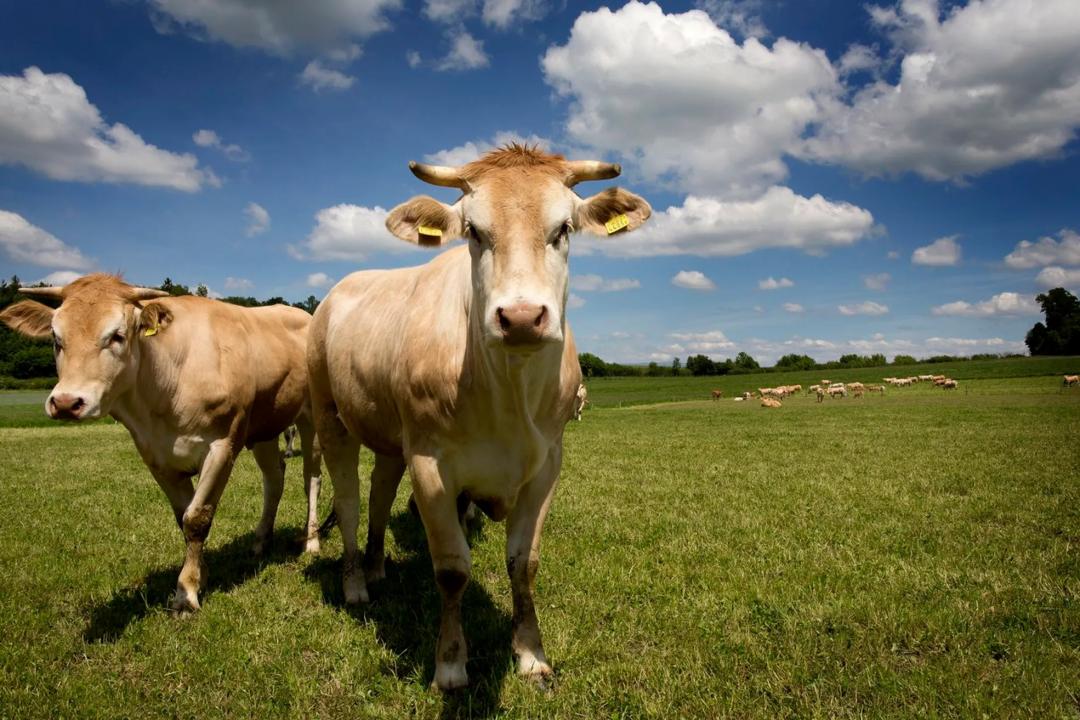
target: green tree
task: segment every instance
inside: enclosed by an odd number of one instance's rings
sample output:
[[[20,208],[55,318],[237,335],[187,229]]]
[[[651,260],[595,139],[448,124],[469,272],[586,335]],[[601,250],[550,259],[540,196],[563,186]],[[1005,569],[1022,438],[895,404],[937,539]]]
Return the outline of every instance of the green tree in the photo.
[[[597,356],[590,353],[579,353],[579,362],[583,377],[603,377],[608,375],[607,363]]]
[[[203,284],[199,284],[196,289],[195,294],[196,295],[204,298],[208,297],[209,289]]]
[[[917,363],[917,359],[910,355],[901,354],[894,356],[893,365],[912,365]]]
[[[816,361],[807,355],[803,354],[788,354],[783,356],[777,361],[775,366],[777,369],[792,370],[811,370],[817,367]]]
[[[686,367],[693,376],[703,376],[716,375],[716,364],[708,357],[700,353],[699,355],[689,356],[686,362]]]
[[[1042,306],[1045,317],[1045,324],[1041,322],[1035,324],[1027,334],[1025,341],[1031,355],[1071,355],[1080,354],[1080,300],[1064,288],[1054,288],[1046,293],[1038,295],[1035,300]]]
[[[736,369],[743,372],[747,372],[759,370],[760,366],[756,360],[746,352],[739,352],[734,361],[734,365]]]
[[[675,357],[672,363],[672,376],[678,376],[681,371],[681,362],[679,358]]]
[[[313,295],[309,295],[307,299],[298,303],[294,303],[294,307],[304,310],[310,314],[313,314],[321,302]]]

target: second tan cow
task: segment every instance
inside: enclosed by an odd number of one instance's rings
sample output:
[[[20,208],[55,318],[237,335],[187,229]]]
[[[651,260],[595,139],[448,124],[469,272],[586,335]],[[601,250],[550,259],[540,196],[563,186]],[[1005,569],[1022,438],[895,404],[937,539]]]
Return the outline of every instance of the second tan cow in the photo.
[[[283,305],[248,309],[200,297],[170,297],[164,292],[128,285],[115,276],[99,274],[83,277],[62,288],[23,288],[22,293],[61,300],[58,310],[34,301],[17,302],[0,313],[0,321],[26,336],[53,340],[59,380],[46,401],[46,413],[53,419],[79,421],[111,415],[128,430],[144,462],[167,497],[186,543],[186,556],[171,605],[174,610],[188,612],[200,609],[199,593],[206,588],[208,576],[202,554],[214,515],[238,454],[246,447],[251,448],[264,479],[264,509],[256,533],[255,551],[260,554],[269,544],[284,483],[284,470],[277,437],[295,420],[301,436],[308,506],[307,550],[318,551],[316,508],[320,482],[319,463],[307,394],[306,340],[311,317],[303,311]]]

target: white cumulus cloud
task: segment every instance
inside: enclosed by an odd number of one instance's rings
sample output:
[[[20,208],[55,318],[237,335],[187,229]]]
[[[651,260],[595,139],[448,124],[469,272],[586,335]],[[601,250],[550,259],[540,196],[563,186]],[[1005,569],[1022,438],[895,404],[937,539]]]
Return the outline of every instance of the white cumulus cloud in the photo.
[[[482,155],[490,151],[511,143],[538,147],[545,150],[549,150],[553,144],[551,140],[534,134],[524,136],[514,131],[499,131],[489,140],[478,139],[469,141],[457,146],[424,155],[425,162],[441,165],[454,166],[460,166],[477,159]]]
[[[879,291],[886,291],[892,276],[888,273],[878,273],[864,276],[863,279],[864,286],[868,289]]]
[[[844,165],[871,176],[912,172],[931,180],[960,180],[1021,161],[1056,156],[1073,137],[1080,122],[1080,3],[1073,0],[974,0],[955,8],[934,0],[902,0],[891,6],[868,6],[872,21],[893,44],[892,54],[881,63],[899,58],[899,72],[895,84],[880,79],[858,90],[849,104],[838,99],[802,150],[805,157]],[[874,60],[865,52],[841,62],[841,70],[868,67]]]
[[[752,198],[788,175],[782,156],[798,145],[807,126],[824,118],[828,99],[840,91],[836,73],[823,51],[781,37],[768,46],[751,37],[739,44],[702,10],[668,14],[656,3],[630,2],[615,11],[605,8],[579,15],[565,44],[549,47],[541,62],[546,81],[571,104],[566,131],[575,142],[632,160],[650,181],[670,180],[690,192],[728,197]]]
[[[89,269],[93,266],[93,262],[82,254],[80,250],[65,243],[50,233],[32,224],[19,214],[0,209],[0,246],[11,261],[30,264],[43,267]]]
[[[985,317],[999,315],[1035,315],[1041,312],[1039,305],[1034,301],[1033,297],[1013,292],[1004,292],[993,296],[989,300],[973,303],[962,301],[956,301],[932,308],[932,314],[942,316],[972,316]]]
[[[699,271],[690,271],[684,270],[679,272],[670,280],[673,285],[687,289],[703,291],[713,290],[716,287],[712,280]]]
[[[49,286],[64,286],[83,276],[83,273],[72,271],[63,270],[59,271],[55,271],[32,283],[32,285],[43,284]]]
[[[317,59],[309,62],[304,68],[299,77],[301,84],[307,85],[317,93],[324,90],[341,91],[349,89],[355,82],[355,78],[335,69],[328,67]]]
[[[225,155],[227,159],[237,162],[245,162],[250,159],[250,155],[242,148],[238,144],[225,143],[215,131],[207,129],[200,129],[193,134],[193,140],[197,146],[218,149]]]
[[[21,76],[0,75],[0,164],[22,165],[55,180],[138,184],[194,192],[205,185],[218,186],[221,181],[208,169],[199,167],[196,157],[189,153],[172,153],[145,142],[139,135],[122,123],[108,124],[80,86],[68,75],[60,73],[48,74],[35,67],[28,67]]]
[[[245,233],[249,238],[267,231],[271,225],[270,215],[266,209],[257,203],[250,202],[245,208],[244,213],[248,218],[248,225],[245,230]]]
[[[788,302],[783,304],[783,309],[787,312],[795,314],[803,313],[805,309],[801,304]]]
[[[961,249],[956,235],[938,238],[929,245],[917,248],[913,253],[911,259],[913,264],[929,266],[954,266],[959,262],[961,255]]]
[[[246,278],[229,276],[225,278],[224,285],[226,290],[238,291],[249,290],[254,287],[254,283],[250,280]]]
[[[314,288],[322,288],[330,286],[335,282],[333,278],[323,272],[317,272],[307,275],[306,280],[306,286]]]
[[[840,313],[847,316],[862,315],[876,316],[883,315],[889,312],[888,306],[869,300],[861,303],[840,305],[837,308]]]
[[[317,2],[294,2],[290,0],[149,0],[155,27],[161,32],[171,32],[179,28],[201,39],[213,39],[237,47],[255,48],[279,55],[290,55],[301,50],[325,54],[330,57],[347,57],[355,46],[354,40],[366,38],[389,27],[385,14],[401,7],[401,0],[321,0]]]
[[[598,251],[610,256],[641,257],[664,255],[735,256],[766,248],[790,248],[817,254],[830,248],[851,246],[875,230],[871,212],[847,203],[830,201],[819,195],[808,198],[796,194],[787,187],[773,187],[758,199],[747,201],[724,201],[709,197],[688,196],[681,206],[674,206],[656,214],[640,229],[630,234],[600,239],[581,235],[576,248],[586,253]]]
[[[586,303],[586,300],[580,296],[574,293],[570,293],[567,302],[567,307],[571,309],[575,309],[583,307]]]
[[[1068,269],[1057,266],[1050,266],[1043,269],[1036,277],[1036,282],[1041,286],[1045,288],[1063,287],[1070,288],[1080,287],[1080,268],[1076,269]]]
[[[1009,267],[1017,269],[1028,269],[1040,266],[1057,265],[1080,265],[1080,234],[1070,229],[1063,229],[1057,234],[1058,240],[1048,236],[1041,237],[1035,242],[1024,240],[1019,242],[1015,248],[1004,260]]]
[[[776,279],[771,276],[758,282],[758,288],[762,290],[771,290],[794,287],[795,283],[787,277],[781,277],[780,279]]]
[[[638,279],[624,278],[610,279],[595,274],[573,275],[570,281],[570,289],[582,292],[615,292],[640,288],[641,284]]]
[[[316,225],[303,242],[295,246],[289,246],[288,250],[294,258],[306,260],[342,260],[358,262],[365,260],[373,253],[380,252],[396,253],[415,252],[419,247],[395,238],[384,228],[388,211],[378,206],[371,208],[349,204],[341,204],[320,210],[316,215]]]
[[[460,71],[477,69],[489,66],[490,60],[483,48],[483,41],[478,40],[463,29],[450,34],[451,47],[447,55],[436,64],[436,69],[444,71]]]

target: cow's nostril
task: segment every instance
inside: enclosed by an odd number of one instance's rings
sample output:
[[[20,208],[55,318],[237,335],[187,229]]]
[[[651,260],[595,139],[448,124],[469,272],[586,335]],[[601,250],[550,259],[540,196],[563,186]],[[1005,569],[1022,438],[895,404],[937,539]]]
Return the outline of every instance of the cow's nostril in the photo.
[[[546,318],[547,311],[546,306],[542,306],[540,312],[537,316],[534,321],[534,326],[540,328]]]
[[[497,316],[500,326],[503,331],[509,331],[511,326],[511,322],[509,318],[505,315],[502,308],[497,308]]]
[[[73,412],[77,412],[85,406],[85,402],[83,398],[79,397],[71,404],[71,409]]]

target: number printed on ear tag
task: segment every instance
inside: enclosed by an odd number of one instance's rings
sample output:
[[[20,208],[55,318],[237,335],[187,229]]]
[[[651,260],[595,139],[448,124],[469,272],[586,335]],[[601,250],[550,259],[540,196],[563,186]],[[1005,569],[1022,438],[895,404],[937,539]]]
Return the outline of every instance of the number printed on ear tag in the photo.
[[[609,235],[613,234],[628,227],[629,223],[629,220],[626,214],[621,214],[612,218],[604,224]]]

